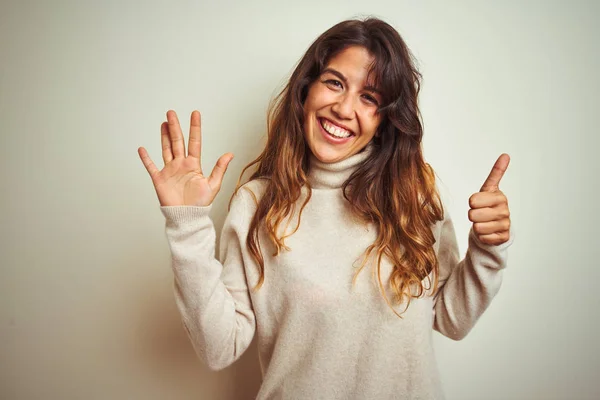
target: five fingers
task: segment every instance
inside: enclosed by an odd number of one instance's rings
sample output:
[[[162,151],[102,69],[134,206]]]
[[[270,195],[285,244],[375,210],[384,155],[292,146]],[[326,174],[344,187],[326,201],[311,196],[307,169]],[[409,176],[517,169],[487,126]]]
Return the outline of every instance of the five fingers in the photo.
[[[167,121],[161,124],[161,139],[162,155],[164,163],[167,164],[177,157],[185,157],[185,152],[184,139],[177,115],[172,109],[167,112]],[[201,117],[199,111],[195,110],[191,113],[190,124],[190,130],[188,150],[190,156],[200,159],[201,149]],[[227,168],[233,157],[233,153],[227,153],[219,158],[209,178],[209,186],[219,189]],[[143,163],[150,175],[153,179],[160,171],[156,166],[149,156],[145,148],[139,147],[138,153]]]

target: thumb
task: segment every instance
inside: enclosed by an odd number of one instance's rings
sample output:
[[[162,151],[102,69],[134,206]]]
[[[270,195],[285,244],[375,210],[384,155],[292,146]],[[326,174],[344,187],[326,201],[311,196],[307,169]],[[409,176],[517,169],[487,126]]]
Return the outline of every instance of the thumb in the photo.
[[[213,188],[220,188],[221,183],[228,166],[234,156],[232,153],[226,153],[219,158],[208,179],[209,185]]]
[[[494,165],[491,171],[486,180],[482,186],[479,192],[490,192],[499,190],[499,183],[508,167],[510,160],[510,156],[504,152],[497,160]]]

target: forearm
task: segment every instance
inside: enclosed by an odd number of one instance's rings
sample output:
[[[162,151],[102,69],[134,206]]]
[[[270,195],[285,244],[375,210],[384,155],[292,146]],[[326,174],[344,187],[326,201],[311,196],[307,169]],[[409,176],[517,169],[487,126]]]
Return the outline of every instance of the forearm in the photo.
[[[221,279],[224,267],[215,256],[215,233],[214,226],[208,215],[210,207],[189,207],[160,207],[166,218],[166,233],[171,251],[176,303],[195,350],[200,358],[212,369],[222,369],[234,362],[245,350],[251,342],[255,327],[254,317],[245,286],[228,288]],[[233,256],[225,262],[242,264],[241,255],[239,259]],[[233,255],[242,253],[234,251],[228,251]],[[224,231],[230,229],[225,225]]]
[[[478,241],[472,230],[469,233],[469,245],[464,259],[457,263],[447,278],[442,284],[434,299],[434,329],[455,340],[459,340],[465,337],[488,307],[500,288],[502,281],[502,272],[507,264],[507,249],[513,241],[513,233],[508,242],[497,246],[484,244]]]

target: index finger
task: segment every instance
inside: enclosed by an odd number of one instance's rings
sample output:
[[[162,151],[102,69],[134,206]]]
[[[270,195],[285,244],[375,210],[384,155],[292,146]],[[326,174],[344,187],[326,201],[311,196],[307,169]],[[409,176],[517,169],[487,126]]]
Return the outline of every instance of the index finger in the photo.
[[[201,153],[201,116],[199,110],[194,110],[191,116],[190,129],[188,149],[188,155],[200,159]]]
[[[510,161],[509,154],[503,153],[497,160],[494,165],[491,171],[486,180],[482,186],[479,192],[489,191],[493,191],[498,190],[500,181],[507,169]]]

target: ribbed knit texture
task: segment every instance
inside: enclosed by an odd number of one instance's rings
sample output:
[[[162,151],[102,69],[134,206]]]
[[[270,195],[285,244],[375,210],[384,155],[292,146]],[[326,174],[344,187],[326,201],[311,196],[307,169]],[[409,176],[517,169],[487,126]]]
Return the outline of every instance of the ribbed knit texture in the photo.
[[[256,208],[250,189],[259,199],[264,190],[264,181],[248,182],[235,196],[222,230],[219,262],[215,255],[215,230],[209,215],[210,207],[177,206],[160,208],[166,219],[166,234],[172,255],[176,302],[196,353],[210,368],[217,370],[227,367],[242,355],[256,333],[263,380],[257,399],[323,399],[327,400],[444,399],[432,345],[432,329],[457,340],[466,336],[501,286],[501,270],[506,267],[507,249],[514,239],[512,231],[509,242],[496,246],[481,244],[471,229],[465,258],[460,260],[453,224],[446,208],[445,219],[432,226],[436,239],[435,249],[440,263],[440,287],[437,293],[413,300],[401,319],[397,317],[383,299],[371,266],[362,270],[353,288],[352,278],[365,250],[376,238],[375,227],[363,224],[350,214],[347,202],[342,196],[341,185],[367,156],[369,149],[337,163],[326,164],[312,158],[309,180],[313,189],[312,197],[303,212],[299,229],[285,241],[291,249],[273,257],[274,249],[265,235],[260,235],[265,263],[265,283],[257,292],[252,291],[259,278],[258,267],[245,244],[251,218]],[[382,278],[385,283],[392,267],[386,262],[382,266]],[[287,231],[295,229],[297,217],[295,213]]]

